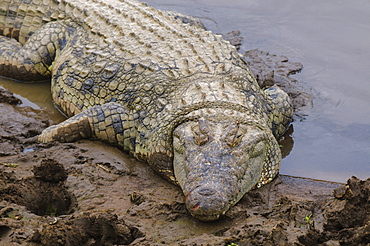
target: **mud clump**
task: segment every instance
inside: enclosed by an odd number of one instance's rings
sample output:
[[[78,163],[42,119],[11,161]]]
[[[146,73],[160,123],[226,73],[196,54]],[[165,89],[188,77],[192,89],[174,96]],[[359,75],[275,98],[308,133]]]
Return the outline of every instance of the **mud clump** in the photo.
[[[222,35],[225,40],[229,41],[231,45],[235,46],[235,48],[239,51],[242,44],[242,42],[244,38],[239,35],[241,34],[239,30],[234,30],[225,34],[219,33],[216,34],[221,35]]]
[[[60,164],[54,160],[50,159],[43,159],[40,165],[38,166],[34,166],[33,171],[35,179],[41,181],[46,182],[57,183],[65,181],[67,179],[68,175],[63,165]]]
[[[326,215],[327,219],[322,231],[316,230],[311,230],[305,235],[299,237],[299,242],[305,245],[316,245],[328,242],[337,242],[338,245],[354,245],[362,246],[369,245],[370,241],[370,179],[363,181],[355,177],[351,177],[345,186],[341,186],[334,190],[334,194],[335,200],[331,201],[326,205],[327,209]]]
[[[343,187],[340,187],[334,190],[334,195],[338,200],[335,201],[336,205],[338,203],[344,208],[337,211],[332,211],[328,213],[328,220],[325,229],[329,231],[334,231],[341,230],[346,228],[359,227],[365,226],[366,224],[370,222],[370,179],[362,181],[355,177],[353,177],[347,181],[347,185]],[[358,216],[353,216],[355,214]]]
[[[13,93],[8,90],[4,89],[5,88],[0,87],[0,103],[6,103],[12,105],[16,105],[21,103],[21,100],[15,97]]]
[[[64,182],[67,177],[66,171],[62,165],[50,159],[44,159],[39,166],[35,166],[33,170],[35,176],[19,180],[15,178],[12,173],[5,173],[0,171],[0,175],[2,182],[2,186],[0,186],[0,194],[3,200],[21,205],[27,207],[27,209],[36,214],[41,216],[46,215],[52,215],[57,216],[71,213],[75,205],[75,196],[66,189]]]
[[[79,214],[74,218],[67,219],[69,220],[56,221],[50,225],[45,226],[40,232],[35,232],[35,233],[30,241],[38,245],[57,246],[91,245],[99,246],[112,245],[127,245],[134,241],[137,237],[142,237],[143,235],[137,228],[128,226],[125,223],[122,219],[118,219],[116,215],[112,214],[107,211],[100,211],[96,212]]]

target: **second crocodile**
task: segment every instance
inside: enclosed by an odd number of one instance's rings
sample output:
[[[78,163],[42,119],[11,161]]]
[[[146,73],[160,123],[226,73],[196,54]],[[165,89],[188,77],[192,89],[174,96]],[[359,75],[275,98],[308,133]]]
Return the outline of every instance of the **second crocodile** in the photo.
[[[184,193],[187,207],[191,214],[201,220],[208,221],[216,220],[252,188],[262,186],[270,181],[277,175],[281,161],[281,154],[276,138],[284,133],[291,120],[293,110],[288,95],[277,87],[260,88],[245,62],[230,43],[195,24],[185,24],[187,18],[179,14],[160,11],[134,0],[87,0],[82,2],[75,0],[2,0],[0,8],[0,75],[15,79],[32,81],[51,80],[54,103],[70,118],[59,124],[45,129],[39,137],[40,142],[59,141],[66,142],[86,138],[99,139],[118,146],[135,157],[148,162],[150,166],[168,180],[180,185]]]

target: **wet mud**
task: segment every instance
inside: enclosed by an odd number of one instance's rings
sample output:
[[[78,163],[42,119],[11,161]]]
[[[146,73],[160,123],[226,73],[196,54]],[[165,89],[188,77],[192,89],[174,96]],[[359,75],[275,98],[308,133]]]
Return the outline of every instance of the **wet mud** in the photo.
[[[137,161],[113,147],[99,141],[85,140],[74,143],[58,143],[42,144],[38,143],[36,137],[42,130],[52,123],[45,116],[45,112],[17,107],[19,102],[8,90],[0,89],[0,245],[174,245],[237,245],[241,246],[258,245],[370,245],[370,180],[360,180],[354,177],[350,178],[346,184],[341,184],[290,177],[282,175],[263,187],[249,192],[218,221],[209,223],[201,222],[190,216],[185,207],[183,194],[180,189],[158,176],[144,163]],[[251,50],[244,55],[262,87],[278,83],[293,97],[297,119],[303,117],[307,108],[312,107],[312,99],[309,93],[301,89],[300,84],[291,76],[302,69],[301,63],[289,62],[285,56],[273,55],[263,51]],[[232,39],[235,45],[242,41],[234,31],[225,38]]]

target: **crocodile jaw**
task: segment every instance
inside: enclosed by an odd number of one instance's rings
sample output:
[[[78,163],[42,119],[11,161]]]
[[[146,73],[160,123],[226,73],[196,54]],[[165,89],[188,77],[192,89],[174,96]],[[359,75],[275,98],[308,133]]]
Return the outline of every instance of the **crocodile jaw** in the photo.
[[[226,213],[230,207],[239,201],[243,196],[247,192],[255,186],[261,179],[270,140],[265,132],[253,125],[242,125],[237,122],[211,122],[204,120],[200,120],[200,122],[192,121],[183,123],[176,128],[173,135],[174,158],[173,163],[175,176],[185,195],[187,209],[195,217],[203,221],[211,221],[216,220],[222,215]]]

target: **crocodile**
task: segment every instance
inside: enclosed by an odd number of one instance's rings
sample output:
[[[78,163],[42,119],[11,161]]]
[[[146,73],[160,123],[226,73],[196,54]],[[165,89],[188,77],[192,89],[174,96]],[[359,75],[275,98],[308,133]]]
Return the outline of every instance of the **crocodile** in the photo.
[[[242,57],[228,41],[196,24],[185,21],[184,15],[158,10],[135,0],[1,0],[0,13],[0,75],[20,81],[51,81],[51,91],[54,104],[69,118],[62,122],[44,129],[38,138],[40,142],[60,141],[67,142],[91,138],[101,140],[116,146],[138,159],[146,162],[163,177],[180,186],[183,192],[186,206],[191,215],[203,221],[217,220],[242,198],[245,193],[254,188],[258,188],[274,179],[278,173],[281,160],[281,152],[277,140],[286,130],[292,119],[293,109],[288,95],[276,86],[261,88]]]

